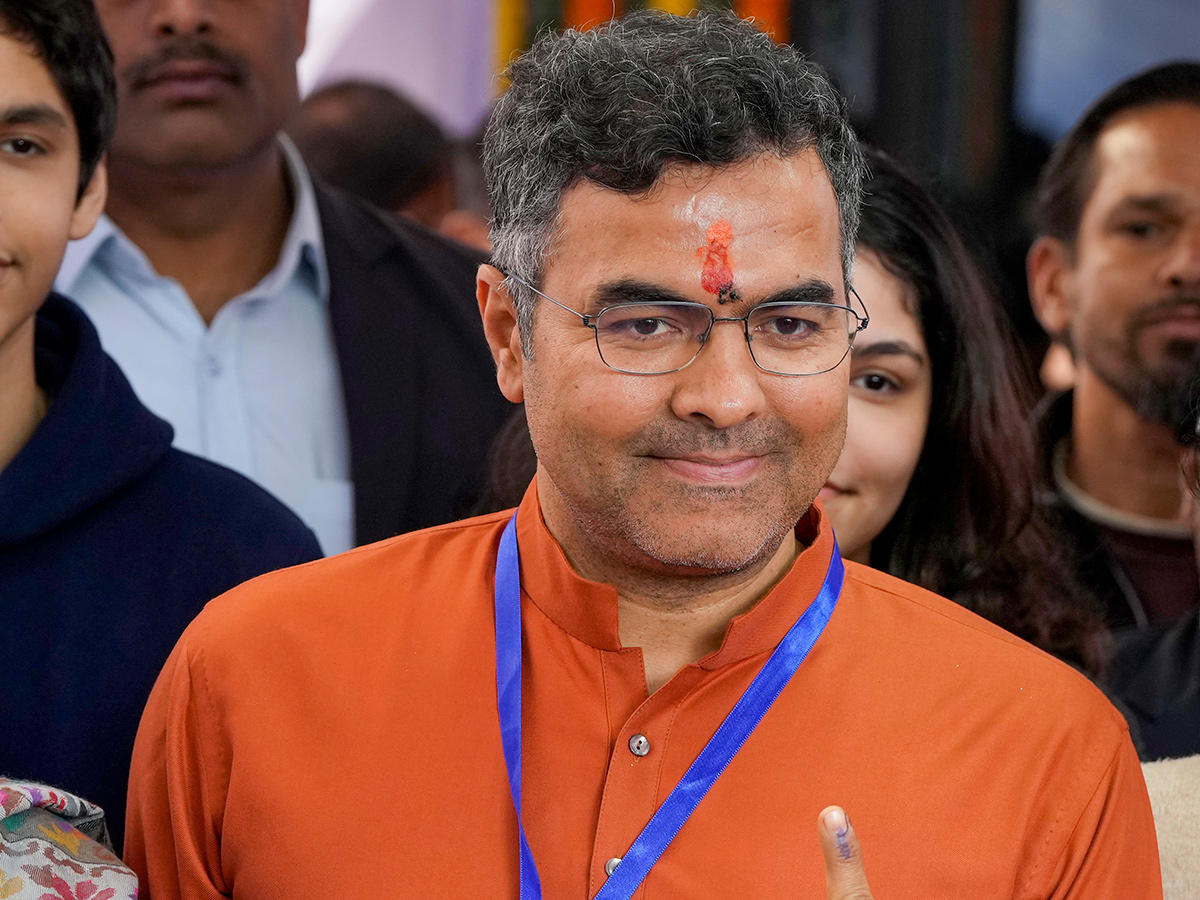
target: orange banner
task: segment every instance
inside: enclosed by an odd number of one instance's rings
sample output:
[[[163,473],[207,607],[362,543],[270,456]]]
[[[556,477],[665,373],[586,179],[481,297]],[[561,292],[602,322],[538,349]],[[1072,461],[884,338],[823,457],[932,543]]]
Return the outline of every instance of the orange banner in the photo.
[[[619,0],[563,0],[562,9],[562,16],[563,26],[579,29],[589,28],[603,23],[623,13],[625,4]]]
[[[735,0],[733,8],[741,18],[753,18],[761,29],[767,32],[780,44],[789,41],[791,5],[790,0]]]

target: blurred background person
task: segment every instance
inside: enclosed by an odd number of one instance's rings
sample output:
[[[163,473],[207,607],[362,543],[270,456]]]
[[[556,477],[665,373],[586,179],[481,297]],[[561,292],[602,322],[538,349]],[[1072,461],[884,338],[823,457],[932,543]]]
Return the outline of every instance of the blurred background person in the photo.
[[[305,98],[285,129],[312,171],[334,186],[363,199],[384,210],[407,215],[435,231],[456,204],[451,142],[438,124],[411,101],[384,85],[360,81],[344,81],[321,88]]]
[[[50,290],[69,238],[86,236],[103,210],[106,184],[103,160],[117,112],[112,57],[91,0],[0,0],[0,522],[0,614],[5,636],[5,678],[0,694],[0,770],[82,794],[105,809],[120,847],[129,767],[137,724],[155,678],[186,625],[214,596],[268,571],[307,562],[321,555],[314,536],[284,505],[241,475],[171,447],[172,428],[141,404],[114,361],[102,351],[95,329],[75,304]],[[0,818],[10,811],[0,783]]]
[[[1136,634],[1129,645],[1117,648],[1113,677],[1118,693],[1137,717],[1149,751],[1143,769],[1154,812],[1162,869],[1165,900],[1190,900],[1200,895],[1200,739],[1200,610],[1156,634]],[[1183,479],[1188,499],[1188,518],[1200,549],[1200,403],[1195,404],[1182,436],[1185,446]]]
[[[510,407],[498,392],[474,297],[474,276],[482,255],[407,222],[383,214],[311,179],[300,155],[280,130],[298,106],[297,60],[307,41],[308,0],[212,3],[207,0],[101,0],[96,4],[114,51],[120,104],[109,160],[111,189],[105,215],[89,239],[71,244],[56,284],[81,304],[144,403],[175,426],[175,445],[242,472],[285,502],[314,530],[326,554],[453,519],[469,508],[477,496],[487,444]]]
[[[1028,255],[1029,286],[1040,320],[1048,333],[1071,347],[1075,366],[1073,389],[1052,397],[1039,409],[1040,465],[1047,488],[1045,496],[1059,542],[1071,552],[1071,563],[1111,629],[1150,629],[1186,615],[1200,604],[1200,582],[1191,530],[1180,512],[1185,493],[1179,486],[1180,433],[1191,393],[1200,379],[1200,149],[1193,137],[1200,131],[1200,62],[1182,62],[1151,69],[1107,90],[1059,144],[1041,178],[1037,207],[1039,233]]]
[[[1118,633],[1110,673],[1113,691],[1136,721],[1144,759],[1153,760],[1200,754],[1200,608],[1195,608],[1178,620]],[[1200,558],[1200,433],[1200,385],[1199,381],[1194,387],[1180,436],[1185,448],[1183,458],[1183,482],[1186,500],[1184,518],[1196,538],[1197,554]],[[1194,847],[1200,850],[1200,839]]]
[[[872,320],[856,340],[851,355],[851,383],[846,444],[821,496],[845,557],[868,564],[958,602],[1025,639],[1095,675],[1102,669],[1101,623],[1086,610],[1035,503],[1035,449],[1027,418],[1030,394],[1003,311],[954,224],[926,190],[886,154],[872,152],[854,271],[855,286]]]

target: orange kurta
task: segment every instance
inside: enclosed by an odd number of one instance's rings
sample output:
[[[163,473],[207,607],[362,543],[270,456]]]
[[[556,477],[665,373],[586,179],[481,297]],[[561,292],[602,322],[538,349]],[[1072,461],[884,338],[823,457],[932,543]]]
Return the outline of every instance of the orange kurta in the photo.
[[[494,564],[506,513],[418,532],[252,581],[211,603],[180,640],[150,699],[134,753],[126,859],[147,880],[152,899],[230,897],[299,899],[336,897],[517,898],[517,835],[498,729],[493,618]],[[647,900],[824,897],[824,873],[815,831],[816,814],[829,803],[845,805],[862,840],[869,878],[880,900],[960,898],[1160,898],[1157,854],[1150,807],[1124,722],[1098,691],[1071,669],[944,599],[864,567],[848,564],[844,592],[825,632],[779,699],[652,871],[639,894]],[[785,578],[753,609],[733,622],[722,647],[647,697],[640,650],[619,646],[615,591],[576,576],[543,524],[531,489],[518,519],[524,593],[524,821],[548,900],[589,897],[601,886],[606,860],[622,855],[822,583],[832,548],[831,532],[816,509],[797,528],[806,548]],[[648,738],[648,754],[630,752],[634,735]]]

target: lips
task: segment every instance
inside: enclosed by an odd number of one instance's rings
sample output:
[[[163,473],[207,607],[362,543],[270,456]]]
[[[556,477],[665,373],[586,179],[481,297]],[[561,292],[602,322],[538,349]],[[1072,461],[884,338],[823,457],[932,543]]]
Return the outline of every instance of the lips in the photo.
[[[845,496],[854,492],[847,488],[832,481],[827,481],[818,494],[819,498],[825,501],[835,498]]]
[[[658,457],[668,469],[690,481],[711,486],[737,486],[749,480],[759,470],[764,458],[760,456],[735,456],[715,457],[698,456],[694,457]]]
[[[174,100],[197,102],[215,99],[218,95],[237,80],[237,73],[231,68],[216,61],[206,60],[174,60],[149,69],[134,82],[135,89],[164,94]]]

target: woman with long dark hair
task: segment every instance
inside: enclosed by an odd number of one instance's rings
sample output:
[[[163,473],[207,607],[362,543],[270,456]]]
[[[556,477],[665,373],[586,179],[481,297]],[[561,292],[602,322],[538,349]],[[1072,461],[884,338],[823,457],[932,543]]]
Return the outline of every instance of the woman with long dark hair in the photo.
[[[955,226],[929,193],[893,159],[878,151],[869,152],[871,169],[859,232],[854,281],[873,321],[856,341],[851,358],[851,394],[846,448],[821,496],[845,554],[956,601],[1040,647],[1096,675],[1103,665],[1102,624],[1089,610],[1038,509],[1034,436],[1027,423],[1031,390],[1000,305]]]

